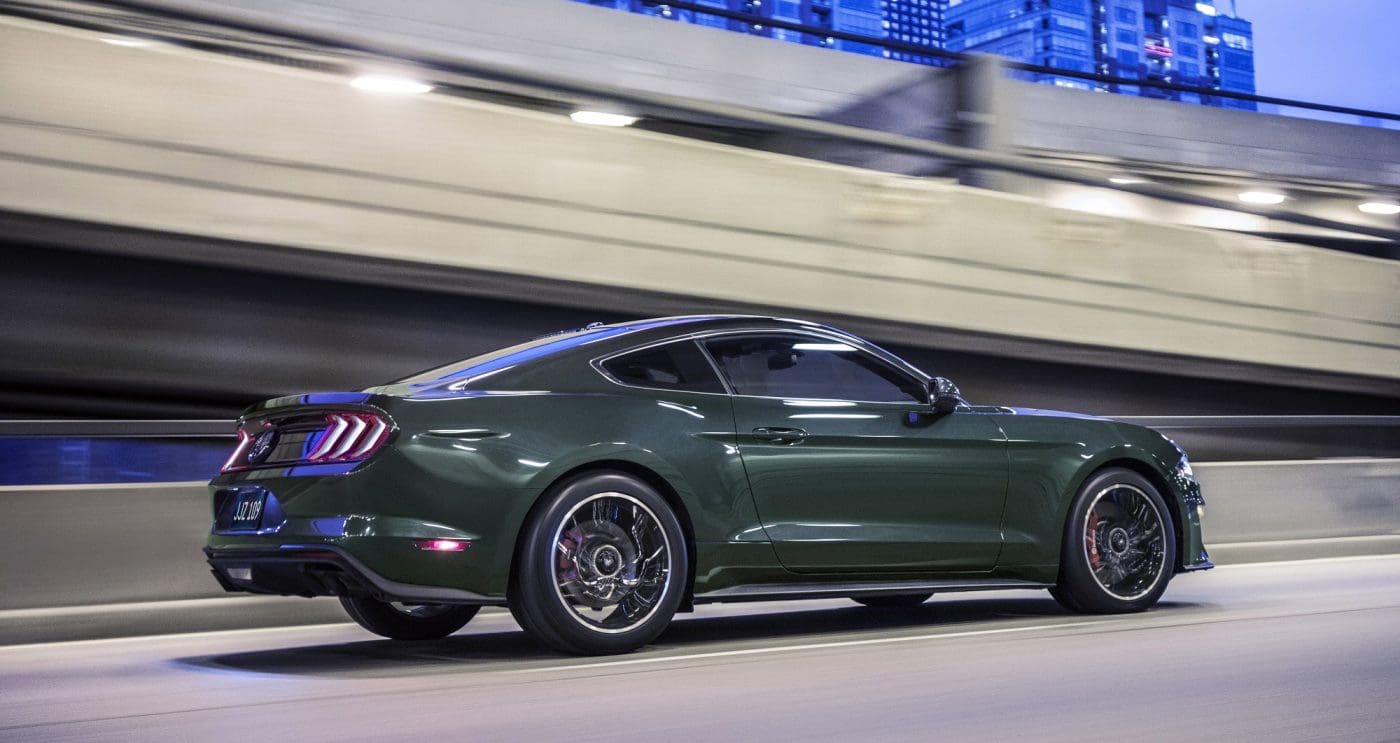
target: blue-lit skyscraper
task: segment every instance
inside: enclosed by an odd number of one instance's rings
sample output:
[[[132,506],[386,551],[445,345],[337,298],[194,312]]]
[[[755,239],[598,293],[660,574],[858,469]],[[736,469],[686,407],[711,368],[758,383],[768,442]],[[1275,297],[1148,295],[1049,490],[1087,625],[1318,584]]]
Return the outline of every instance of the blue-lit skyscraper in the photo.
[[[942,45],[942,16],[948,0],[691,0],[696,4],[720,8],[745,16],[746,20],[733,20],[689,10],[683,10],[655,0],[577,0],[592,5],[614,8],[679,21],[719,27],[741,32],[868,55],[933,64],[938,62],[937,58],[902,50],[886,50],[878,41],[887,40],[939,49]],[[818,32],[807,33],[771,27],[768,21],[785,21],[815,29],[870,38],[872,43],[844,39]]]
[[[951,0],[945,18],[945,45],[949,50],[990,53],[1027,63],[1080,72],[1099,72],[1096,49],[1098,38],[1089,0]],[[1093,84],[1079,79],[1049,75],[1037,75],[1032,79],[1072,87],[1092,88]]]
[[[882,46],[881,41],[950,51],[994,53],[1021,62],[1070,71],[1244,93],[1255,93],[1252,27],[1248,21],[1225,14],[1213,0],[691,0],[695,4],[729,11],[727,18],[651,0],[577,0],[592,4],[794,42],[925,64],[942,64],[942,59],[910,49]],[[1254,110],[1254,102],[1124,83],[1108,83],[1048,73],[1026,73],[1035,81],[1070,87],[1100,90]],[[806,32],[772,27],[773,21],[802,25]],[[869,38],[870,42],[840,38],[839,34]]]
[[[1226,15],[1209,0],[951,0],[946,15],[946,48],[954,51],[987,52],[1046,67],[1245,93],[1254,93],[1252,28],[1248,21]],[[1053,84],[1252,109],[1252,102],[1130,85],[1113,85],[1041,73],[1036,79]]]
[[[1207,79],[1221,90],[1249,93],[1256,93],[1254,71],[1252,26],[1249,21],[1234,17],[1218,15],[1207,26],[1203,41],[1207,50],[1206,63]],[[1255,102],[1221,98],[1221,106],[1256,110]]]

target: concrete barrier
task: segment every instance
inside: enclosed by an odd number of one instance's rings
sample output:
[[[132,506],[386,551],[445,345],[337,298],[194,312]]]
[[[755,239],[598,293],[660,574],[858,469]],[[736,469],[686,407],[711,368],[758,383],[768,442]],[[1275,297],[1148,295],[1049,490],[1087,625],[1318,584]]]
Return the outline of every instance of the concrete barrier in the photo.
[[[36,607],[53,607],[213,597],[224,593],[210,576],[200,551],[211,522],[204,482],[93,485],[8,486],[0,489],[0,508],[7,533],[0,541],[0,610]]]
[[[225,595],[209,575],[200,551],[210,522],[203,482],[80,486],[21,486],[0,488],[0,507],[8,533],[0,543],[0,616],[7,610],[212,598]],[[1201,463],[1196,468],[1207,499],[1205,531],[1208,546],[1357,539],[1374,549],[1374,539],[1400,536],[1400,459]],[[0,620],[0,642],[4,641],[4,622]],[[1286,546],[1275,554],[1290,556]]]
[[[1273,541],[1400,535],[1400,459],[1339,459],[1262,462],[1225,462],[1196,464],[1195,469],[1207,499],[1206,514],[1203,524],[1207,544],[1250,543]]]

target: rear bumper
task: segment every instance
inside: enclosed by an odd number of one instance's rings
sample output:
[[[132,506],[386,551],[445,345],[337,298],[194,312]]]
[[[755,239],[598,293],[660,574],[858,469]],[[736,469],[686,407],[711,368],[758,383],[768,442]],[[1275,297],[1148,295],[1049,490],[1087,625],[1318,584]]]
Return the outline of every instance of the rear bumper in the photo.
[[[373,571],[344,549],[334,545],[283,545],[277,548],[227,549],[203,549],[215,578],[226,591],[309,597],[333,595],[369,596],[380,600],[408,603],[437,603],[483,605],[504,605],[503,599],[454,588],[408,584],[390,580]]]

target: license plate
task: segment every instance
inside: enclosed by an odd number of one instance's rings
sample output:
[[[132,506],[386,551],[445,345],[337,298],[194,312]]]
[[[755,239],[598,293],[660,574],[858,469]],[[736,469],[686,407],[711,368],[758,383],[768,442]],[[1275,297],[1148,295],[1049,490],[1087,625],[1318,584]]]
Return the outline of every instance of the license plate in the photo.
[[[256,493],[240,493],[237,497],[233,506],[230,523],[230,528],[234,530],[258,530],[265,503],[265,493]]]

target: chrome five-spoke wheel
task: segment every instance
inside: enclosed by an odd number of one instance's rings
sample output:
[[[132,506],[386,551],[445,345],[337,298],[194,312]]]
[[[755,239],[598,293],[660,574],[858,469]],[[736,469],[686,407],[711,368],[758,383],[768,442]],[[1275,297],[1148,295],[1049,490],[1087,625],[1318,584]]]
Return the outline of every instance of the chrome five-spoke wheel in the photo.
[[[1118,469],[1107,469],[1089,478],[1077,495],[1067,523],[1058,584],[1052,591],[1057,600],[1071,610],[1103,613],[1137,611],[1153,606],[1165,589],[1174,568],[1176,543],[1174,526],[1164,501],[1154,487],[1137,473]]]

